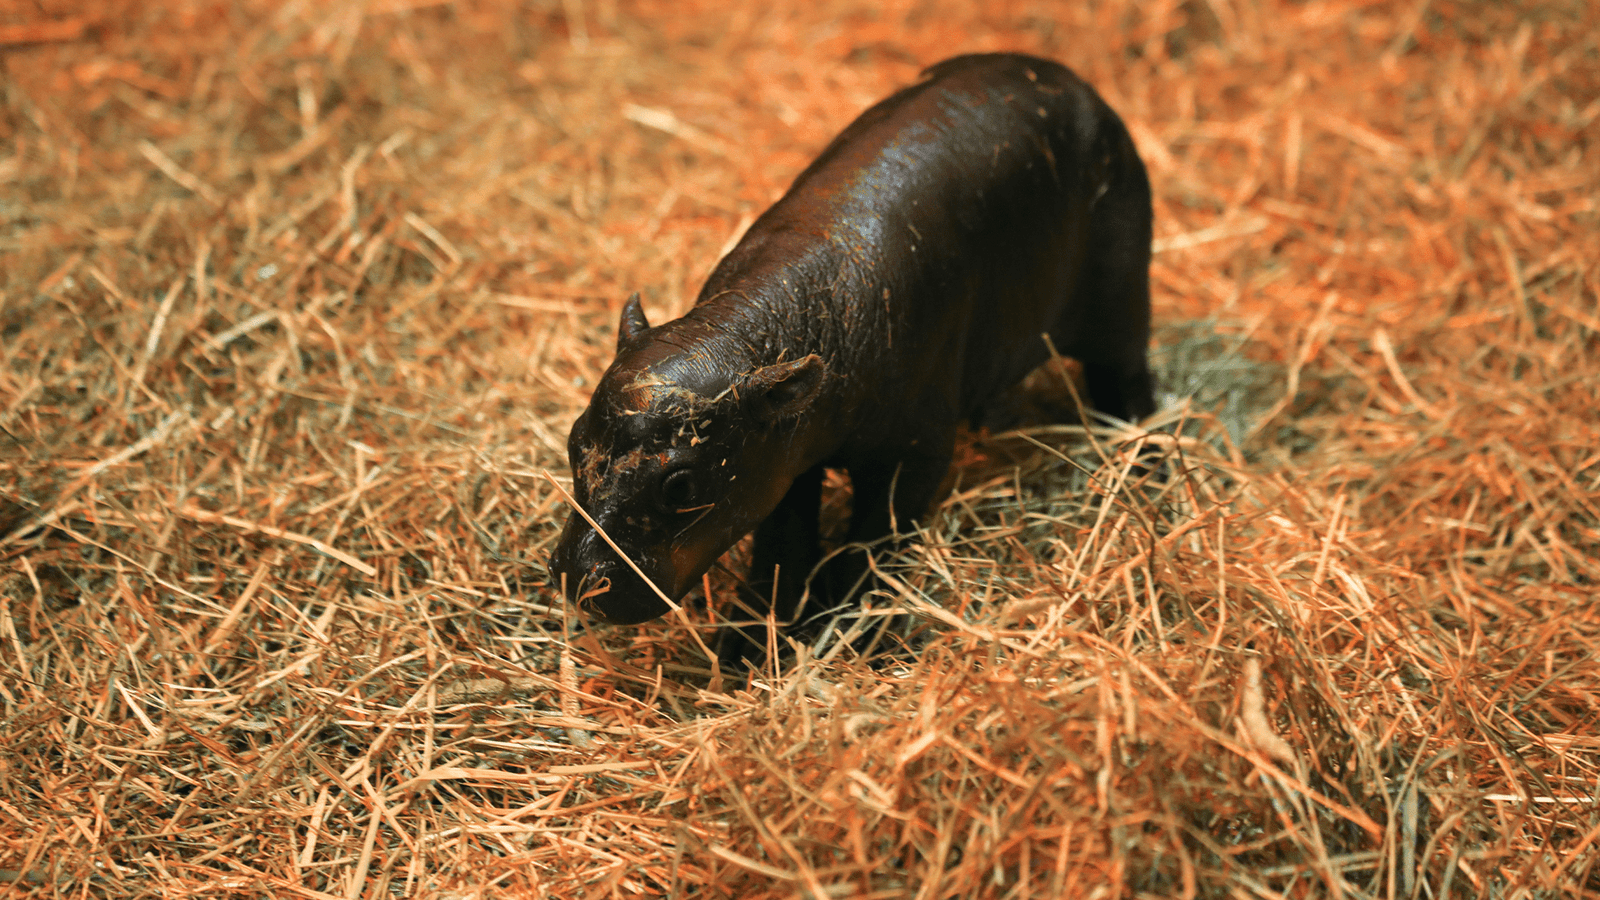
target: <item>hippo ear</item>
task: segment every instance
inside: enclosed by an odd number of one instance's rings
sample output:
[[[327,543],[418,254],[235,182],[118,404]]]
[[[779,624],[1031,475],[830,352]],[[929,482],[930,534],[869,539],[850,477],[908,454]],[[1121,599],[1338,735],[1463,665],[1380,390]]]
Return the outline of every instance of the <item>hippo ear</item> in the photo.
[[[651,327],[648,322],[642,310],[640,302],[640,293],[634,292],[624,306],[620,318],[617,343],[617,350],[620,354],[624,347],[635,340]]]
[[[821,358],[814,353],[797,360],[765,366],[750,374],[741,390],[747,403],[757,418],[769,424],[796,416],[805,411],[815,399],[821,388],[825,367]]]

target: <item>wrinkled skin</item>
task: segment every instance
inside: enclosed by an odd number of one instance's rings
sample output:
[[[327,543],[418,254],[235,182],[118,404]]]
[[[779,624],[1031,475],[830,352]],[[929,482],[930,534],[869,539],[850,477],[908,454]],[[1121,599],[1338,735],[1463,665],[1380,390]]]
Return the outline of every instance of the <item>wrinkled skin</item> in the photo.
[[[1110,416],[1135,421],[1155,408],[1146,360],[1151,202],[1146,172],[1122,123],[1089,87],[1058,64],[1017,54],[956,57],[927,70],[922,80],[868,109],[834,141],[716,267],[692,309],[680,319],[651,328],[633,298],[623,310],[617,354],[569,437],[576,500],[648,579],[674,602],[691,589],[719,556],[752,529],[756,532],[748,599],[788,620],[819,558],[818,508],[823,468],[847,469],[855,492],[848,542],[872,542],[927,511],[950,464],[957,425],[1048,358],[1046,333],[1059,351],[1082,362],[1091,403]],[[575,512],[560,537],[550,568],[573,601],[613,623],[638,623],[663,614],[670,606]],[[839,595],[866,565],[859,552],[820,572],[814,588]]]

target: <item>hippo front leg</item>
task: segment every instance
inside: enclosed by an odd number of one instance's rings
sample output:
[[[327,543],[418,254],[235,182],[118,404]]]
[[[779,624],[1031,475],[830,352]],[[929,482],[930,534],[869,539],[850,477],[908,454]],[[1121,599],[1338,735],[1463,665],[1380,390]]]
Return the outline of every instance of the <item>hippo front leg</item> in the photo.
[[[820,559],[819,520],[823,467],[817,466],[797,477],[774,512],[756,528],[753,541],[749,588],[755,595],[755,608],[759,613],[771,608],[778,623],[783,624],[793,619],[810,573]]]
[[[769,609],[780,627],[794,620],[809,575],[820,559],[819,516],[823,467],[817,466],[796,478],[776,509],[754,531],[750,574],[747,585],[740,590],[740,599],[756,618],[763,618]],[[731,668],[738,668],[744,660],[758,656],[768,642],[765,625],[755,623],[725,629],[720,639],[719,662]],[[743,612],[735,618],[747,618]]]

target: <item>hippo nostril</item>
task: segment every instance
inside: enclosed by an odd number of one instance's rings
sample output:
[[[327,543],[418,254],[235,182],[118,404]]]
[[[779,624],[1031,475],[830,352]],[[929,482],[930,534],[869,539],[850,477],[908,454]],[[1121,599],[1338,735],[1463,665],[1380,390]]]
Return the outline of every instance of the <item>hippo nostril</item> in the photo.
[[[580,589],[576,597],[576,603],[585,604],[593,598],[611,592],[611,579],[607,576],[602,576],[591,583],[586,578],[585,583],[589,585],[585,590],[580,583]]]

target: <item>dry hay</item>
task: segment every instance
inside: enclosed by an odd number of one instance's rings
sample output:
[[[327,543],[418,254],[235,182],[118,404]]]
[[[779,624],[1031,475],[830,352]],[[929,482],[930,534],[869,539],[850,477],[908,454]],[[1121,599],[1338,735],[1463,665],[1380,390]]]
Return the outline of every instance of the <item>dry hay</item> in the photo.
[[[1470,0],[1260,0],[930,3],[459,2],[74,4],[43,0],[0,8],[0,429],[0,890],[19,896],[549,897],[1566,896],[1599,894],[1600,428],[1599,170],[1600,14],[1584,0],[1518,7]],[[879,563],[894,592],[841,630],[888,622],[917,649],[865,664],[840,637],[747,682],[712,674],[701,648],[713,617],[586,633],[543,585],[545,555],[563,516],[564,432],[607,359],[620,300],[640,288],[654,317],[681,313],[720,251],[853,113],[943,55],[997,47],[1052,54],[1083,72],[1129,120],[1157,183],[1156,354],[1169,395],[1159,440],[1175,457],[1164,484],[1128,480],[1126,433],[1039,427],[966,441],[955,491],[912,549]]]

